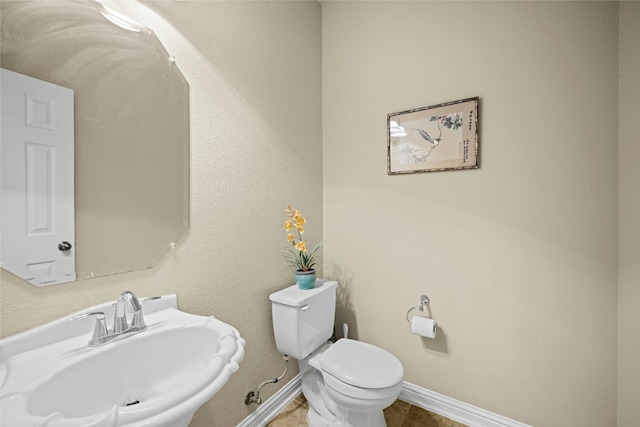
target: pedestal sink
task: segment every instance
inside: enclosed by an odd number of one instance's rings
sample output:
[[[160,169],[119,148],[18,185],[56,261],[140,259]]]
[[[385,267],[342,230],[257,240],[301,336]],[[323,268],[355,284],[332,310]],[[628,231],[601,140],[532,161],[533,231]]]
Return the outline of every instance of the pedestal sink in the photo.
[[[177,427],[187,426],[198,408],[217,393],[237,370],[244,355],[244,341],[235,328],[213,317],[198,316],[178,310],[176,295],[166,295],[159,299],[148,301],[143,304],[144,318],[148,327],[145,331],[122,340],[97,347],[88,346],[94,320],[90,318],[73,322],[68,319],[84,312],[102,311],[109,320],[113,314],[112,302],[89,308],[25,332],[0,340],[0,404],[1,422],[3,426],[90,427],[166,426]]]

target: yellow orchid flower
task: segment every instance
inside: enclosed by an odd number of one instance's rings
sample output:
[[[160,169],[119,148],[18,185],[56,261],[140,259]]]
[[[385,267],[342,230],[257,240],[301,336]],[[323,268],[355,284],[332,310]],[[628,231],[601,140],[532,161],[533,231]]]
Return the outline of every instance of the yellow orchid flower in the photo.
[[[287,205],[285,212],[286,216],[284,227],[287,233],[287,244],[283,244],[283,251],[288,265],[292,267],[297,271],[313,271],[320,255],[320,249],[323,243],[308,246],[306,241],[301,239],[304,232],[304,226],[307,222],[300,211],[291,207],[291,205]],[[293,231],[294,226],[296,231]]]

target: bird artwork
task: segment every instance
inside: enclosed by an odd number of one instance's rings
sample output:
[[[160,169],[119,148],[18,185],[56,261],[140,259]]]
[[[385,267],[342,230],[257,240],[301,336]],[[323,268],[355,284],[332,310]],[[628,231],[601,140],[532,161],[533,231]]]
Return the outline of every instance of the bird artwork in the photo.
[[[427,152],[422,155],[418,155],[414,152],[411,153],[412,157],[415,162],[425,162],[431,154],[432,151],[439,145],[442,140],[442,129],[445,128],[453,130],[458,130],[463,124],[462,118],[460,113],[452,113],[445,115],[431,116],[428,122],[437,122],[438,136],[434,138],[425,129],[411,128],[407,128],[408,133],[417,132],[423,140],[427,141],[430,145]]]
[[[429,142],[432,146],[434,148],[440,143],[440,139],[438,138],[434,138],[436,139],[431,138],[427,131],[420,129],[415,129],[419,134],[422,138]]]
[[[470,98],[464,100],[401,112],[388,115],[388,174],[392,174],[478,168],[478,141],[477,122],[478,98]]]

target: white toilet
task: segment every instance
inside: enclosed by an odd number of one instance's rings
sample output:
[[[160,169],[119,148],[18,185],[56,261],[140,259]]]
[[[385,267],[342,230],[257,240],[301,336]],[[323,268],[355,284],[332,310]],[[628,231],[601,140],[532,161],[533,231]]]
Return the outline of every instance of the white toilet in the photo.
[[[345,338],[339,340],[334,344],[326,342],[333,335],[337,281],[317,280],[313,290],[301,290],[295,285],[271,294],[274,333],[277,347],[280,352],[298,359],[302,380],[302,391],[309,404],[307,420],[310,427],[333,426],[362,427],[385,427],[386,423],[382,411],[396,400],[402,387],[403,367],[399,360],[389,352],[373,345]]]

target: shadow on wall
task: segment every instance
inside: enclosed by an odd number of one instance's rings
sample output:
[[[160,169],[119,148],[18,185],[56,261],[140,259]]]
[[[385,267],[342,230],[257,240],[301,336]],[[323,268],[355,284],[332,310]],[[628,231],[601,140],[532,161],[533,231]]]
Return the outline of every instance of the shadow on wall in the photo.
[[[425,351],[431,351],[449,355],[448,337],[440,325],[437,328],[436,338],[432,339],[424,337],[421,337],[422,345]]]
[[[358,328],[354,306],[352,302],[352,277],[338,265],[331,261],[327,261],[324,266],[325,278],[332,280],[336,280],[338,284],[336,302],[335,327],[335,334],[337,339],[344,337],[343,328],[345,322],[348,326],[348,337],[354,339],[358,340]],[[421,340],[423,349],[427,352],[435,352],[444,355],[450,355],[449,340],[445,330],[442,326],[438,325],[435,339],[416,336],[416,338]],[[437,319],[432,312],[430,305],[427,305],[427,312],[421,315]]]
[[[324,266],[325,276],[331,280],[336,280],[338,284],[336,299],[336,307],[335,320],[336,338],[344,338],[343,328],[343,324],[348,324],[348,337],[354,339],[358,339],[358,330],[354,307],[351,301],[352,293],[351,278],[348,273],[343,270],[340,266],[332,262],[327,262]]]

